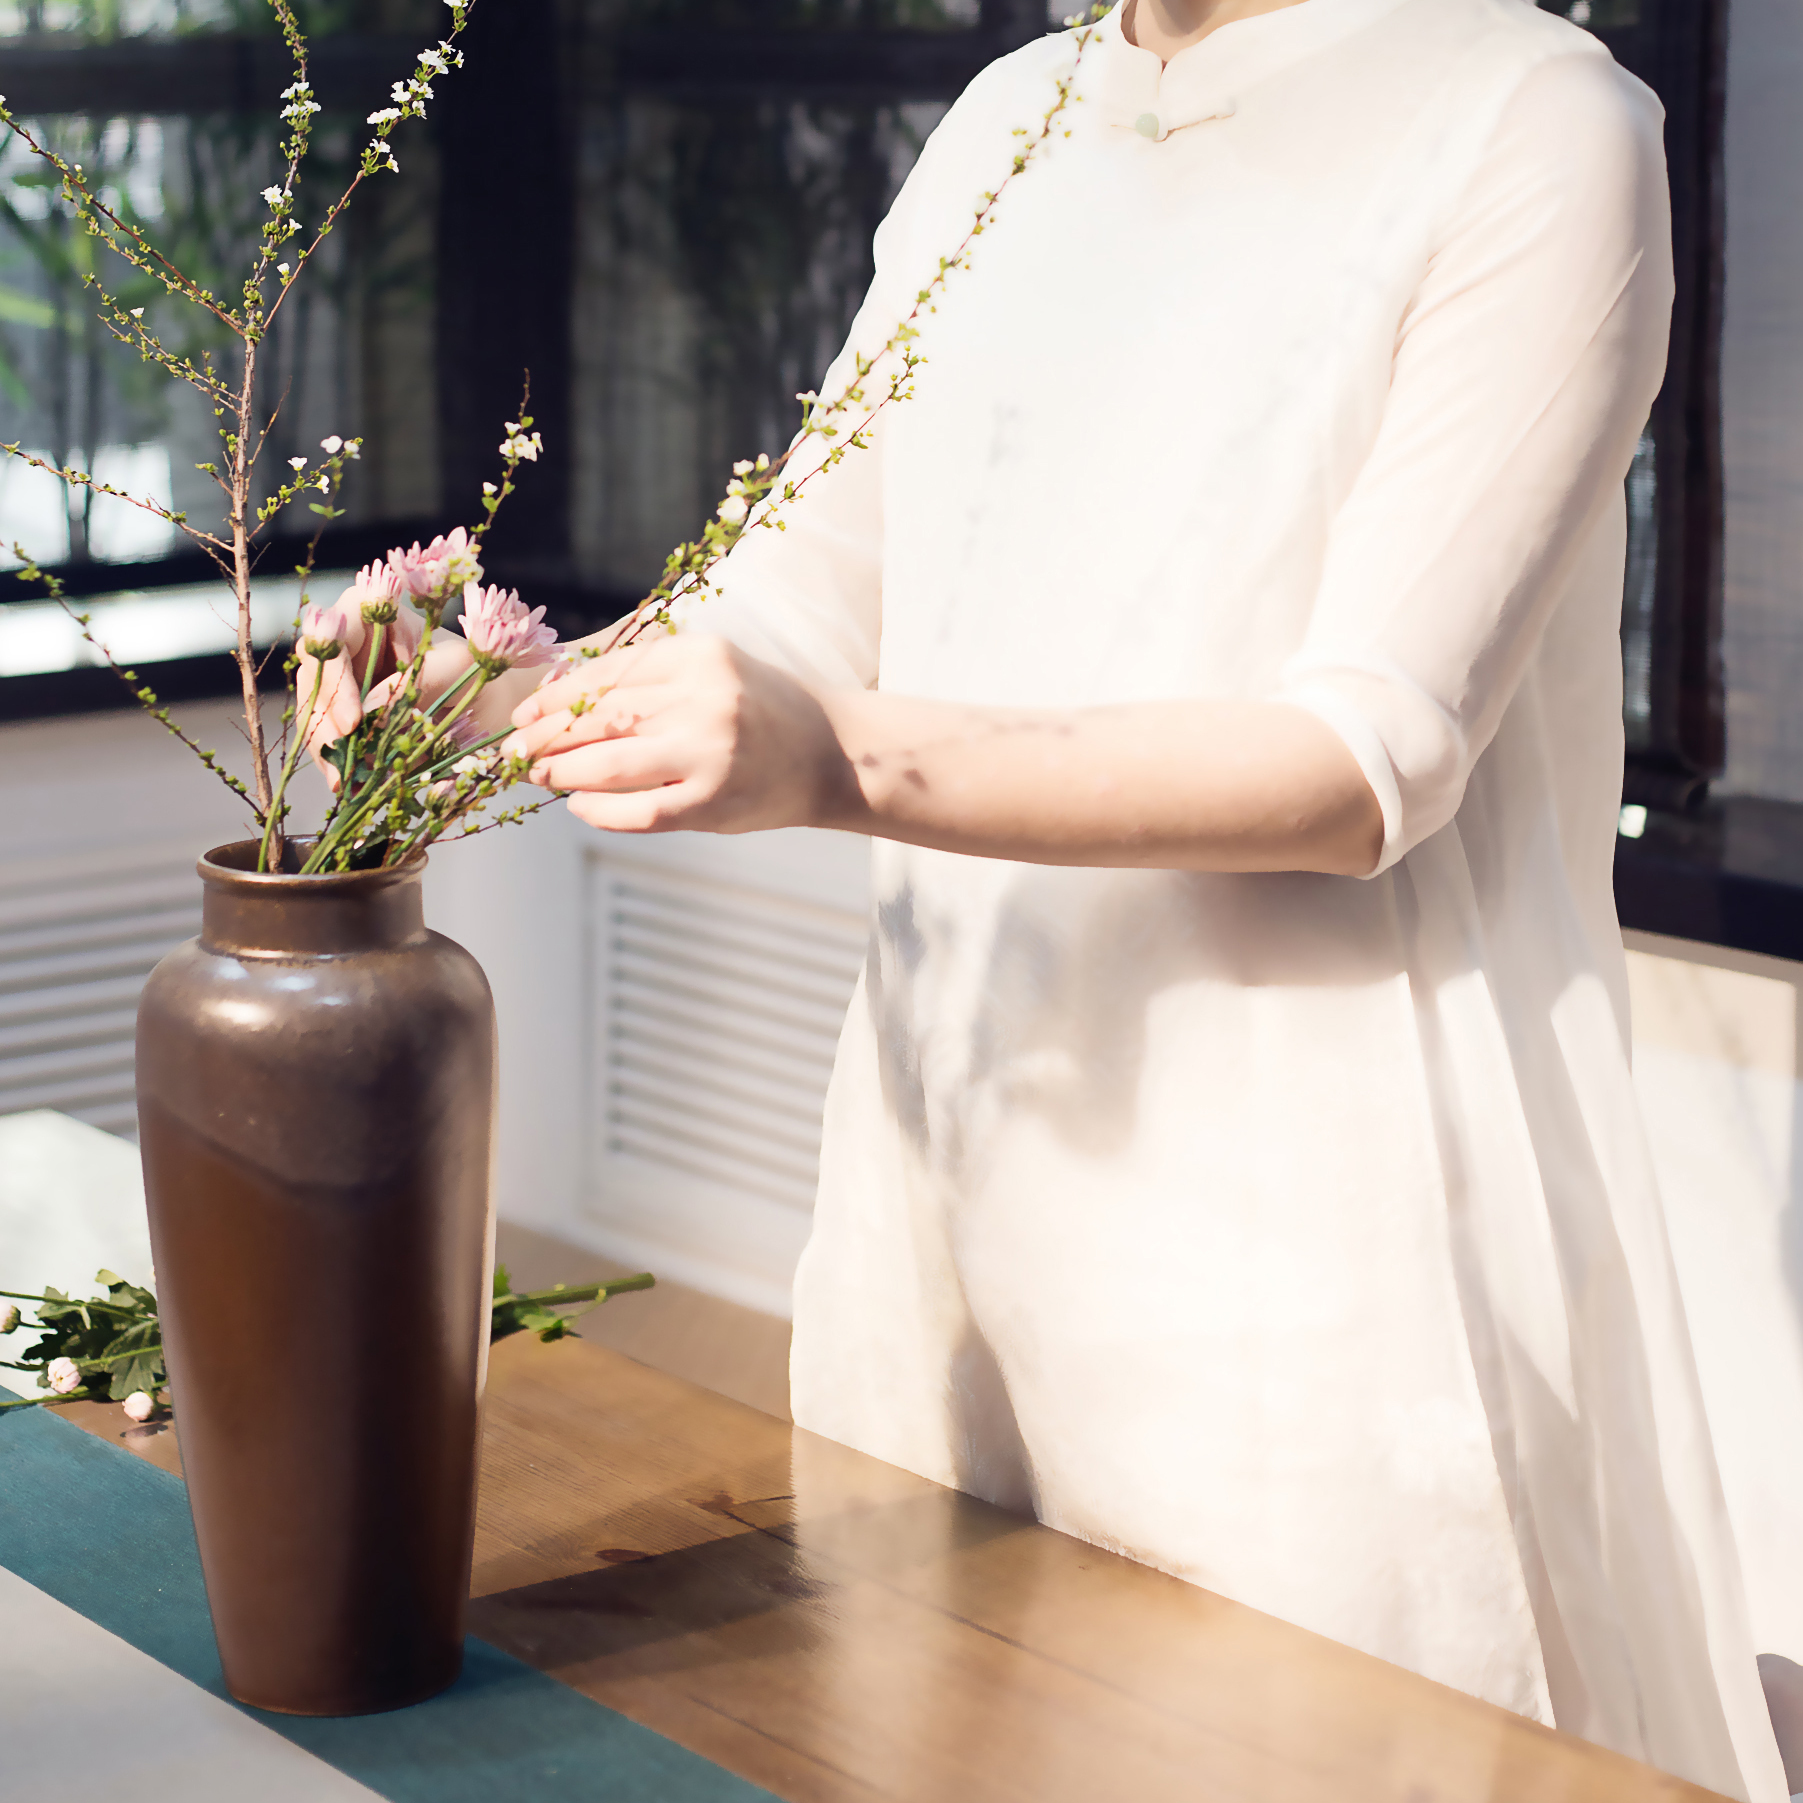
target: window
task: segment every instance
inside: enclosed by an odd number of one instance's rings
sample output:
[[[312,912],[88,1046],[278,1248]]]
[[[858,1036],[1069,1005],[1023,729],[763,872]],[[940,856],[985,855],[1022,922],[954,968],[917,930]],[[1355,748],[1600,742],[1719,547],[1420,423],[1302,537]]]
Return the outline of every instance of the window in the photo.
[[[1044,0],[514,0],[474,11],[468,68],[445,83],[429,131],[403,141],[403,172],[360,196],[322,274],[278,331],[266,393],[279,455],[304,454],[327,431],[367,433],[372,447],[324,556],[344,566],[466,515],[530,368],[534,411],[553,452],[510,504],[492,543],[497,572],[551,603],[566,629],[610,618],[645,589],[667,548],[705,516],[735,455],[780,444],[865,287],[870,233],[942,109],[985,61],[1045,28]],[[1677,805],[1727,770],[1731,785],[1803,797],[1803,737],[1785,706],[1803,651],[1791,614],[1803,506],[1772,488],[1774,441],[1786,482],[1803,479],[1803,338],[1795,219],[1803,213],[1803,128],[1790,98],[1803,74],[1803,34],[1794,0],[1735,0],[1735,106],[1727,106],[1727,0],[1556,0],[1658,92],[1666,105],[1679,282],[1670,372],[1627,484],[1632,534],[1623,609],[1630,800]],[[124,201],[204,268],[225,269],[258,220],[273,104],[288,71],[261,0],[0,0],[10,102],[106,172]],[[143,485],[201,514],[211,420],[98,331],[79,289],[81,245],[16,149],[0,160],[0,434]],[[0,467],[0,509],[36,555],[67,559],[73,588],[92,593],[199,580],[206,565],[119,503],[66,506],[50,477]],[[438,23],[435,0],[312,0],[322,175],[347,157],[363,115]],[[1728,277],[1729,479],[1724,503],[1722,295]],[[1726,181],[1737,235],[1723,239]],[[81,705],[112,699],[90,683]]]

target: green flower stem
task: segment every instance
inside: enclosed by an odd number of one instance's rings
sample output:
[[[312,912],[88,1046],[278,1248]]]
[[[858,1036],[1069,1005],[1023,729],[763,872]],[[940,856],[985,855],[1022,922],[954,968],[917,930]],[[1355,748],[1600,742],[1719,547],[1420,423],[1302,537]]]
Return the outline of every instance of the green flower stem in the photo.
[[[432,640],[433,616],[429,615],[427,629],[405,671],[397,671],[397,690],[383,706],[382,728],[370,757],[372,775],[360,790],[353,786],[358,762],[348,762],[340,789],[301,874],[315,874],[324,869],[343,837],[342,825],[350,811],[359,809],[371,786],[378,779],[395,736],[418,696],[417,682]]]
[[[99,1400],[85,1385],[65,1394],[50,1393],[43,1396],[0,1402],[0,1411],[19,1408],[53,1405],[88,1400]]]
[[[307,734],[323,681],[325,663],[316,661],[313,687],[306,706],[298,720],[274,789],[263,836],[259,849],[258,870],[263,873],[269,871],[272,849],[279,837],[280,823],[285,816],[284,797],[286,788],[305,746]]]
[[[522,1303],[556,1306],[601,1302],[616,1294],[655,1288],[655,1277],[649,1273],[641,1273],[630,1277],[578,1286],[556,1286],[550,1289],[523,1293],[510,1292],[494,1299],[495,1304]]]
[[[80,1370],[109,1370],[116,1366],[133,1363],[151,1356],[160,1357],[165,1350],[161,1344],[130,1349],[126,1352],[105,1357],[74,1361]]]
[[[478,755],[508,737],[514,729],[510,726],[501,729],[467,749],[460,748],[440,760],[421,773],[422,781],[437,777],[467,757]]]
[[[441,693],[423,712],[428,720],[468,682],[482,671],[479,664],[472,663],[470,667]],[[487,681],[487,676],[483,673],[483,682]]]
[[[433,712],[474,674],[477,678],[474,685],[443,720],[436,723],[441,731],[447,731],[455,722],[478,698],[490,679],[490,673],[479,663],[452,685],[426,712],[429,720]]]
[[[396,672],[397,688],[384,705],[381,730],[370,758],[372,771],[379,773],[386,761],[395,737],[407,724],[407,717],[417,703],[418,684],[442,608],[442,603],[426,609],[426,629],[422,634],[420,643],[405,668]],[[348,792],[340,806],[353,806],[360,798],[361,792]]]
[[[360,700],[366,700],[373,684],[374,676],[380,657],[386,632],[386,621],[378,620],[373,623],[369,655],[360,690]]]
[[[436,766],[405,758],[384,776],[379,769],[380,751],[378,747],[378,772],[348,804],[348,813],[334,821],[330,835],[323,834],[308,862],[310,869],[322,868],[328,853],[335,856],[347,842],[353,843],[361,830],[388,802],[398,800],[408,782],[419,783],[423,771]],[[434,709],[467,684],[471,685],[443,720],[432,721],[429,710],[424,717],[431,730],[424,744],[435,747],[463,713],[475,702],[490,678],[480,665],[473,665],[432,704]],[[453,762],[471,753],[459,747]]]

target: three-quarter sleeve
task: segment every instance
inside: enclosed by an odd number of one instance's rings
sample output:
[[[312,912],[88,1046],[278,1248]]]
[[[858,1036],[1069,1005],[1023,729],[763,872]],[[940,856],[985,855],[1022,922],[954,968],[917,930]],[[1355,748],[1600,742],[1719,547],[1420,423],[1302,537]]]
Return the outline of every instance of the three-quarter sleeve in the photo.
[[[1669,212],[1658,101],[1603,55],[1577,53],[1532,68],[1505,104],[1479,166],[1453,212],[1400,327],[1389,394],[1371,451],[1334,522],[1311,622],[1274,698],[1307,708],[1341,736],[1365,773],[1385,815],[1381,872],[1455,816],[1472,768],[1489,743],[1586,546],[1620,491],[1665,365],[1672,294]]]

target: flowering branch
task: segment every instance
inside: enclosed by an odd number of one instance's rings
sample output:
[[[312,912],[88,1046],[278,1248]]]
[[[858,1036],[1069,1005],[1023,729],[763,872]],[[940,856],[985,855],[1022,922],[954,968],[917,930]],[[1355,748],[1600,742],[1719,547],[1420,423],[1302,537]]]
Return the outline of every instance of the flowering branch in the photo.
[[[541,435],[532,429],[534,422],[529,412],[531,389],[530,371],[524,375],[519,420],[505,422],[506,437],[498,449],[504,464],[500,483],[485,481],[482,485],[483,520],[471,531],[471,539],[479,544],[492,524],[501,505],[515,490],[514,476],[521,461],[536,462],[543,448]]]
[[[87,488],[94,492],[120,499],[169,523],[186,529],[187,515],[173,512],[154,501],[136,496],[97,480],[89,474],[71,467],[62,466],[22,449],[17,441],[0,444],[0,451],[19,461],[55,474],[68,485]],[[189,535],[224,550],[224,542],[210,534],[194,531]]]
[[[178,725],[150,685],[141,681],[136,671],[120,666],[107,646],[94,636],[91,627],[92,616],[71,606],[61,580],[32,562],[21,544],[15,541],[11,549],[21,566],[14,574],[18,581],[42,583],[47,593],[76,624],[85,642],[98,653],[107,667],[130,688],[147,713],[197,756],[201,763],[243,800],[253,802],[247,786],[221,764],[216,754],[200,745]]]
[[[464,66],[464,54],[455,47],[455,39],[464,31],[473,0],[446,0],[452,11],[452,29],[435,47],[419,51],[412,77],[391,84],[391,104],[368,115],[367,123],[378,128],[361,155],[358,169],[343,193],[329,208],[312,241],[296,255],[292,269],[280,264],[282,287],[268,312],[272,319],[300,271],[322,245],[364,180],[381,172],[400,173],[390,142],[394,129],[407,118],[425,118],[425,102],[435,97],[431,81]],[[299,231],[290,219],[285,238]],[[295,27],[290,43],[304,42]],[[284,23],[285,36],[293,19],[290,13]],[[282,193],[283,211],[288,210],[287,192]]]
[[[424,118],[433,82],[464,62],[453,42],[465,29],[472,0],[449,0],[453,22],[447,36],[417,55],[412,76],[393,85],[393,105],[370,117],[376,129],[346,189],[334,200],[310,243],[290,259],[282,252],[301,232],[294,197],[320,106],[311,88],[307,45],[290,0],[268,0],[293,64],[293,79],[280,98],[282,179],[262,190],[269,211],[235,307],[187,275],[99,193],[81,164],[59,155],[0,100],[0,122],[55,173],[63,204],[86,232],[164,290],[201,308],[237,338],[242,350],[236,386],[217,373],[208,354],[197,361],[170,352],[144,320],[143,307],[128,308],[91,270],[82,279],[99,294],[101,320],[114,338],[201,394],[213,409],[224,453],[223,461],[196,466],[219,486],[225,501],[224,531],[206,532],[164,506],[22,450],[18,443],[0,446],[0,451],[55,474],[68,485],[121,499],[174,526],[206,550],[232,582],[238,610],[234,658],[239,669],[255,794],[232,778],[233,791],[249,801],[266,850],[280,858],[282,808],[265,738],[258,682],[261,666],[252,638],[251,588],[255,542],[272,519],[311,489],[329,497],[343,473],[342,439],[326,441],[333,460],[327,470],[305,471],[305,460],[293,461],[295,473],[260,504],[252,504],[256,466],[276,416],[256,423],[259,349],[300,271],[340,218],[358,187],[377,171],[399,171],[389,139],[402,120]],[[291,769],[284,740],[282,789]],[[314,511],[329,520],[337,512],[314,503]],[[134,691],[156,712],[148,690]],[[217,759],[206,753],[207,765],[222,775]]]
[[[62,198],[90,235],[98,238],[123,259],[160,282],[168,294],[181,296],[204,308],[236,334],[242,335],[242,324],[230,310],[167,259],[138,229],[121,218],[92,188],[81,164],[70,162],[40,141],[6,106],[4,95],[0,95],[0,118],[33,153],[59,171]]]

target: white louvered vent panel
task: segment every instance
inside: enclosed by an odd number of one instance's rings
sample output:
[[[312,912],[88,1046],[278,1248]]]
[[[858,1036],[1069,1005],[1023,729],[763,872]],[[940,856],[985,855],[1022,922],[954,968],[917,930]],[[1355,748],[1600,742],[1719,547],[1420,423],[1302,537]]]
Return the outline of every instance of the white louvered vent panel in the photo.
[[[862,914],[793,900],[781,894],[640,866],[595,865],[592,951],[598,1003],[594,1066],[599,1192],[617,1211],[623,1187],[647,1201],[672,1188],[754,1196],[806,1214],[813,1206],[824,1095],[845,1010],[866,951],[867,927]]]
[[[54,860],[23,860],[0,871],[0,1113],[52,1107],[117,1134],[135,1134],[133,1039],[137,998],[150,971],[166,952],[199,931],[200,893],[192,845],[159,843]]]

